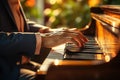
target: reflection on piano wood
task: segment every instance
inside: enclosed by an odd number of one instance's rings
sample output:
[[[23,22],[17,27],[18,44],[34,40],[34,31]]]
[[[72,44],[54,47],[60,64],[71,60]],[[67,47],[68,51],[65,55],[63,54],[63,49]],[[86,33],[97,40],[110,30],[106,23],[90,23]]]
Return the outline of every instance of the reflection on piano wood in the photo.
[[[65,44],[67,45],[66,48],[65,48],[64,60],[58,60],[51,64],[48,69],[45,78],[44,76],[44,80],[91,80],[119,80],[120,78],[120,6],[116,5],[104,5],[102,6],[96,7],[92,7],[91,10],[91,14],[92,18],[90,26],[85,30],[81,31],[87,36],[90,37],[90,42],[86,43],[85,47],[81,50],[76,52],[72,52],[67,50],[66,49],[70,49],[72,48],[68,46],[73,44]],[[78,50],[79,50],[79,48],[75,49]],[[75,50],[74,48],[73,51]],[[73,56],[75,57],[70,57]]]

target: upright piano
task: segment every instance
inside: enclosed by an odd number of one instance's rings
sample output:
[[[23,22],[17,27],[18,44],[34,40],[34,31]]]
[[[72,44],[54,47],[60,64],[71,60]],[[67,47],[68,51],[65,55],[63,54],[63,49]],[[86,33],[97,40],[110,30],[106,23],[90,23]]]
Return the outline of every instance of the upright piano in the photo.
[[[114,58],[116,56],[120,49],[120,6],[110,5],[103,5],[105,6],[96,7],[92,7],[91,9],[91,13],[92,19],[89,26],[87,26],[88,29],[82,31],[86,36],[87,38],[88,36],[89,41],[87,42],[83,48],[79,48],[74,45],[75,44],[70,43],[66,44],[65,54],[64,55],[64,59],[71,59],[69,60],[73,59],[77,60],[81,59],[86,60],[101,60],[99,59],[104,60],[102,59],[106,60],[105,54],[106,56],[107,54],[107,61],[108,59],[108,55],[110,59]]]
[[[63,57],[63,60],[60,60],[56,61],[50,65],[45,76],[44,75],[44,80],[120,80],[120,6],[118,5],[102,5],[100,6],[91,8],[91,21],[89,25],[80,31],[87,37],[88,37],[89,41],[85,44],[84,48],[80,48],[73,46],[75,45],[71,43],[67,43],[65,49]],[[39,76],[39,80],[41,80],[40,78]]]

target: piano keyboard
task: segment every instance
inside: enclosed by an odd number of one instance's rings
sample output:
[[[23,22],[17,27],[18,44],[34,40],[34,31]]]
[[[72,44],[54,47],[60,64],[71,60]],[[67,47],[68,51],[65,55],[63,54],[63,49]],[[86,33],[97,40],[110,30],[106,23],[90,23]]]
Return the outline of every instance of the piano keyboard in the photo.
[[[69,60],[98,60],[102,59],[103,53],[99,46],[93,37],[88,37],[89,40],[86,44],[85,42],[85,46],[82,48],[80,48],[76,46],[72,43],[67,43],[65,47],[64,54],[64,56],[63,56],[66,61],[66,59]]]

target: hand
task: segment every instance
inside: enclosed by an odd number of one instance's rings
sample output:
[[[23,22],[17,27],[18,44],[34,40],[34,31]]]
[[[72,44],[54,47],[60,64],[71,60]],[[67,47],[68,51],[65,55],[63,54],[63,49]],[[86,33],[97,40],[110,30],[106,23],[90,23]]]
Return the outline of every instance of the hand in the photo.
[[[48,33],[42,36],[42,47],[51,48],[62,44],[68,42],[76,44],[78,47],[82,47],[85,43],[86,42],[88,41],[86,37],[79,31],[75,30],[62,30],[64,31],[60,31],[49,33]]]
[[[41,33],[49,33],[50,32],[50,28],[45,26],[44,26],[40,28],[39,31]]]

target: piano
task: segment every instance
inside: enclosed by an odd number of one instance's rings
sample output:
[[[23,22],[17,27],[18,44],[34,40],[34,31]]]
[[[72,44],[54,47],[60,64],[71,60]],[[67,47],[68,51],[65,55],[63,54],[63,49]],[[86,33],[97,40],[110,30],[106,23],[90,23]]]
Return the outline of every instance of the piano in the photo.
[[[120,39],[119,41],[120,35],[120,6],[106,5],[105,6],[97,7],[92,7],[91,10],[92,21],[89,27],[89,29],[83,31],[83,32],[89,40],[85,45],[83,49],[81,48],[76,47],[74,44],[70,43],[66,44],[65,54],[64,55],[64,59],[69,59],[69,60],[73,59],[80,60],[78,59],[91,60],[104,60],[106,59],[106,55],[111,59],[115,57],[119,51],[120,47],[119,48],[120,44]],[[91,26],[92,28],[92,29],[90,28]]]
[[[81,80],[119,80],[120,78],[120,6],[118,5],[100,5],[102,6],[95,7],[91,7],[91,21],[89,25],[80,31],[90,40],[85,44],[86,45],[82,48],[79,48],[74,45],[75,44],[70,43],[66,43],[66,45],[64,51],[63,60],[58,60],[52,63],[49,67],[45,74],[44,78],[40,79],[40,76],[37,76],[37,79],[40,80]]]

